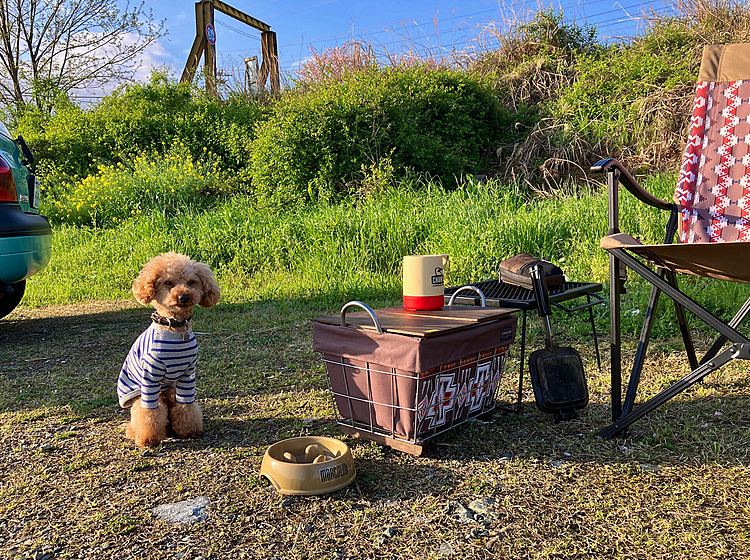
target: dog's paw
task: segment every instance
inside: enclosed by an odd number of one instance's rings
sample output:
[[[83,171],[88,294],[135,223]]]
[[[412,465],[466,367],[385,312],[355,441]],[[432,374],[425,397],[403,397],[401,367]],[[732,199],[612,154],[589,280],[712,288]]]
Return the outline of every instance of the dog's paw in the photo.
[[[203,432],[202,421],[202,413],[198,403],[184,404],[177,403],[169,412],[171,428],[178,437],[183,438],[195,438],[201,436]]]
[[[202,436],[203,432],[202,428],[193,428],[180,431],[176,430],[175,431],[176,436],[181,439],[190,439],[197,438]]]
[[[155,447],[161,444],[163,440],[156,437],[142,437],[136,436],[134,440],[136,445],[141,448],[150,447]]]
[[[125,434],[127,438],[135,442],[138,447],[153,447],[159,445],[167,437],[168,412],[165,407],[159,407],[155,409],[146,409],[142,408],[139,400],[131,407],[131,419],[125,430]]]

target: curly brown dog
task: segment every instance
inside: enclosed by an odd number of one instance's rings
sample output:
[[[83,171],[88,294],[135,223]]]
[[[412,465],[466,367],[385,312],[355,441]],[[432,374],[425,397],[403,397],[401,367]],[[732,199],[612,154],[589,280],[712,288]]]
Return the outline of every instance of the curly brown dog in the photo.
[[[118,382],[118,396],[121,407],[131,407],[131,419],[126,428],[126,436],[141,447],[158,445],[166,438],[169,426],[178,437],[190,438],[202,435],[202,415],[200,407],[195,401],[195,375],[197,359],[197,344],[192,328],[193,306],[212,307],[219,301],[220,289],[210,268],[206,265],[174,252],[159,254],[146,264],[133,284],[133,292],[137,300],[144,305],[152,304],[155,308],[149,328],[136,339],[122,367]]]

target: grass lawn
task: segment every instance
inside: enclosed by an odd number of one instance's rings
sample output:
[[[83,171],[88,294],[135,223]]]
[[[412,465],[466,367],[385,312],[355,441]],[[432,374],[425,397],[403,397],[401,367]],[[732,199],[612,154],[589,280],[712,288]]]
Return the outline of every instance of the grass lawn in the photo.
[[[594,435],[609,419],[607,344],[602,344],[604,371],[598,372],[590,339],[559,325],[561,343],[573,345],[583,354],[592,399],[578,420],[558,425],[537,409],[527,381],[522,414],[497,413],[491,423],[470,422],[439,437],[424,457],[414,457],[373,444],[345,438],[355,457],[357,477],[351,486],[327,496],[289,498],[279,495],[258,472],[265,448],[279,439],[304,434],[341,436],[335,421],[321,358],[312,351],[311,317],[338,312],[318,302],[272,299],[229,302],[198,312],[195,329],[201,335],[198,390],[205,417],[205,436],[195,441],[168,440],[146,456],[123,436],[122,425],[129,415],[117,405],[115,387],[119,367],[134,339],[148,323],[150,312],[129,299],[18,309],[0,324],[0,558],[185,558],[730,558],[750,558],[750,386],[742,361],[727,367],[634,425],[627,439],[607,442]],[[648,393],[688,371],[675,341],[664,339],[655,346],[642,385]],[[151,516],[152,507],[201,496],[210,498],[209,520],[188,527],[170,526]],[[511,359],[497,398],[502,403],[512,398],[518,362]],[[534,318],[529,351],[539,347],[542,330]],[[462,508],[485,512],[472,521]]]

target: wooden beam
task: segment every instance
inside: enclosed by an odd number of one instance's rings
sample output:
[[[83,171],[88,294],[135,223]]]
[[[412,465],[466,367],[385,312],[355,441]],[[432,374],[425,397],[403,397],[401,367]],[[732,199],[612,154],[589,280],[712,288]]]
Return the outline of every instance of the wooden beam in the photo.
[[[208,41],[206,34],[206,28],[209,24],[214,27],[214,13],[215,9],[261,31],[262,64],[258,73],[258,84],[259,88],[265,87],[266,78],[270,78],[270,91],[276,93],[280,91],[280,77],[278,59],[278,49],[276,35],[268,25],[226,4],[220,0],[200,0],[195,3],[196,21],[196,36],[180,80],[182,82],[192,81],[196,72],[200,58],[204,56],[204,68],[207,94],[217,95],[217,78],[216,47]]]
[[[278,93],[280,90],[280,81],[276,35],[275,32],[261,32],[261,40],[262,62],[259,72],[258,80],[260,87],[265,87],[266,78],[270,78],[270,89],[272,93]]]
[[[196,36],[190,52],[187,59],[180,81],[183,82],[191,82],[197,69],[199,61],[205,49],[205,28],[202,3],[198,1],[195,5],[196,25]]]
[[[197,37],[195,39],[179,82],[192,82],[200,59],[204,51],[206,42],[205,37]]]
[[[204,52],[204,63],[206,86],[206,90],[209,95],[217,95],[217,79],[216,50],[215,45],[211,44],[205,36],[205,30],[208,25],[214,26],[214,2],[211,0],[207,1],[205,0],[201,2],[202,7],[204,28],[203,28],[205,49]]]
[[[342,432],[355,438],[375,442],[381,445],[386,445],[396,450],[417,456],[421,456],[431,442],[429,440],[418,443],[414,443],[400,439],[377,433],[359,429],[355,427],[339,423],[339,427]]]
[[[269,32],[272,28],[263,22],[246,14],[245,13],[230,6],[219,0],[213,0],[214,7],[221,12],[234,18],[263,32]]]
[[[268,35],[269,49],[269,54],[270,58],[269,62],[270,66],[270,71],[269,75],[271,92],[276,93],[280,92],[280,77],[278,57],[277,37],[275,32],[268,32],[264,35]]]

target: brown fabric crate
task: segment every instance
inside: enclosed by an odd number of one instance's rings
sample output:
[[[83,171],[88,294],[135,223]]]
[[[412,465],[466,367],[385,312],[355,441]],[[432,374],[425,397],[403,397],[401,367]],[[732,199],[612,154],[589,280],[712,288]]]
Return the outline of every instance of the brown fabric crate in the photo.
[[[313,330],[314,350],[324,355],[335,403],[342,421],[361,429],[415,441],[426,439],[470,418],[491,411],[508,349],[515,337],[516,317],[507,317],[499,320],[482,323],[467,323],[464,328],[441,335],[424,338],[377,332],[353,327],[343,327],[315,322]]]

